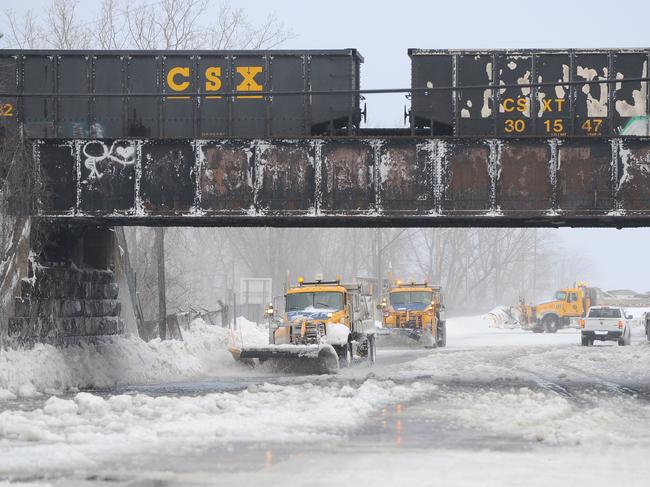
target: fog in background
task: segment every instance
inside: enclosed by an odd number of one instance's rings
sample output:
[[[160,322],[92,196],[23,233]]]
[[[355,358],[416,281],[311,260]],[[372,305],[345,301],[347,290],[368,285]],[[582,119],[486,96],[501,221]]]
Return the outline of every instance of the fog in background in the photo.
[[[499,2],[433,2],[405,1],[398,3],[380,0],[318,4],[313,2],[241,0],[228,3],[231,9],[241,8],[250,26],[264,26],[270,17],[282,30],[282,43],[277,47],[290,49],[357,48],[366,58],[362,70],[362,88],[408,87],[411,81],[407,48],[493,48],[644,47],[648,45],[647,20],[650,16],[650,1],[590,2]],[[548,296],[554,288],[581,280],[604,289],[629,288],[647,292],[650,267],[647,256],[648,229],[618,230],[613,229],[503,230],[412,229],[407,231],[385,229],[382,242],[394,241],[382,254],[384,265],[396,277],[426,277],[445,286],[453,309],[480,310],[499,304],[508,304],[523,294],[530,299]],[[199,303],[211,308],[213,301],[244,276],[274,277],[276,294],[288,275],[323,273],[347,278],[372,275],[375,231],[360,229],[235,229],[169,229],[167,259],[170,307],[181,307]],[[368,126],[402,126],[404,109],[408,102],[403,95],[376,95],[368,98]],[[150,229],[130,229],[129,237],[136,252],[143,287],[152,275],[148,246],[153,240]],[[107,26],[100,18],[100,1],[77,2],[77,21],[87,32],[96,33]],[[12,9],[19,17],[31,8],[37,21],[46,22],[50,0],[24,0],[19,3],[3,1],[0,10]],[[218,23],[223,6],[213,1],[198,19],[204,24]],[[155,8],[160,2],[131,2],[132,10],[142,5]],[[1,16],[0,32],[8,32],[7,16]],[[625,30],[616,24],[618,18],[625,18]],[[10,46],[6,35],[0,46]],[[582,21],[588,8],[588,25]]]

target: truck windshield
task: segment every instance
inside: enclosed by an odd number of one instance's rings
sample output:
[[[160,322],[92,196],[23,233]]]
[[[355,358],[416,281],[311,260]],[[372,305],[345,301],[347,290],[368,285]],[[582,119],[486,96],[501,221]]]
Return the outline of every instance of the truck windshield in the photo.
[[[561,301],[565,301],[567,296],[567,293],[563,291],[558,291],[555,293],[554,300]]]
[[[392,306],[396,306],[412,304],[422,304],[429,305],[432,301],[432,293],[425,291],[415,291],[411,292],[395,292],[390,294],[390,302]]]
[[[286,297],[286,311],[290,311],[305,310],[309,308],[322,309],[339,310],[343,309],[343,293],[337,292],[306,292],[302,293],[288,294]]]
[[[621,314],[620,309],[616,308],[591,308],[589,314],[589,318],[620,318]]]

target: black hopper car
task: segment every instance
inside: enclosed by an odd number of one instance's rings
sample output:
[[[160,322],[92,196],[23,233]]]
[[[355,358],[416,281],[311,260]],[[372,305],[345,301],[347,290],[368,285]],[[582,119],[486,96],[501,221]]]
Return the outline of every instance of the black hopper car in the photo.
[[[361,129],[360,67],[364,58],[354,49],[337,50],[273,51],[50,51],[0,50],[0,103],[0,131],[19,126],[27,138],[146,138],[155,139],[178,138],[206,139],[225,138],[272,138],[365,135],[416,135],[442,137],[579,137],[650,136],[649,49],[533,50],[409,50],[412,71],[410,121],[409,128]]]
[[[77,51],[0,50],[0,93],[49,94],[42,96],[0,97],[0,126],[21,123],[28,138],[208,138],[235,137],[246,138],[352,134],[357,132],[360,121],[359,95],[361,55],[354,49],[339,50],[267,51]],[[265,92],[260,96],[221,96],[224,92]],[[340,95],[309,96],[304,92],[342,90]],[[273,92],[295,93],[293,95],[273,96]]]

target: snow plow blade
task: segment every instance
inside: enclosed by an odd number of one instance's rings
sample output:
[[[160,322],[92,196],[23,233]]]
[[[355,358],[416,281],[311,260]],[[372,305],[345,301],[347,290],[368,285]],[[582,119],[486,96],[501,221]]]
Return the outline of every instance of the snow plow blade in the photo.
[[[317,345],[305,345],[301,346],[295,345],[268,345],[270,346],[258,347],[253,347],[245,348],[240,351],[240,357],[244,359],[249,359],[256,358],[260,359],[285,358],[309,358],[314,359],[318,358],[319,351],[320,347]]]
[[[431,333],[427,332],[423,333],[421,330],[409,328],[378,328],[376,331],[376,335],[380,342],[387,345],[394,345],[411,346],[415,344],[426,347],[431,347],[435,346],[435,341]]]
[[[483,318],[487,321],[490,328],[503,328],[508,329],[521,328],[525,328],[526,323],[522,323],[522,314],[520,308],[513,306],[498,306],[486,314]]]
[[[328,344],[314,345],[286,345],[269,345],[257,347],[248,347],[240,349],[230,349],[231,353],[236,359],[248,362],[257,359],[262,362],[268,360],[288,360],[311,361],[317,362],[321,369],[329,373],[333,373],[337,371],[339,366],[337,353],[332,346]]]

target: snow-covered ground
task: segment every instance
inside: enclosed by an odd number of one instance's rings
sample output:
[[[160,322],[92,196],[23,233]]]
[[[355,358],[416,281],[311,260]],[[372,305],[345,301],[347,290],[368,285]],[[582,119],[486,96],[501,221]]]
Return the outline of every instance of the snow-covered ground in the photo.
[[[381,350],[373,370],[362,363],[335,376],[288,375],[266,368],[254,370],[233,361],[226,349],[232,342],[254,344],[267,338],[265,328],[242,320],[236,334],[195,322],[183,341],[145,344],[136,339],[117,339],[94,347],[72,347],[60,350],[45,346],[29,351],[2,353],[0,367],[0,481],[23,480],[42,485],[94,485],[110,480],[111,485],[158,481],[165,485],[212,485],[218,476],[220,483],[236,482],[246,485],[328,485],[363,482],[378,485],[565,485],[647,485],[650,465],[642,460],[650,454],[650,348],[636,326],[630,348],[609,343],[581,348],[578,330],[570,329],[552,335],[493,328],[481,317],[448,319],[448,348],[436,350]],[[99,392],[76,390],[88,386],[110,389]]]

